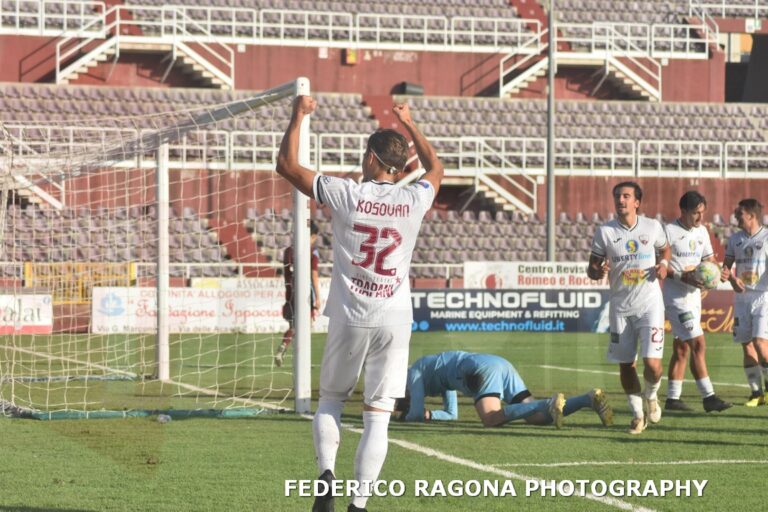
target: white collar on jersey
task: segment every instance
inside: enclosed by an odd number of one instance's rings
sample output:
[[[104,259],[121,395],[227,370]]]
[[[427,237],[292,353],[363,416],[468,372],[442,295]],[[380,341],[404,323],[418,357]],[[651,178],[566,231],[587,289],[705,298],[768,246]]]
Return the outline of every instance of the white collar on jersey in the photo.
[[[370,180],[370,182],[379,185],[394,185],[394,183],[389,181],[384,181]]]
[[[626,225],[617,218],[616,219],[618,225],[628,231],[633,231],[639,224],[640,219],[640,215],[638,215],[636,219],[636,221],[634,225],[630,227]]]

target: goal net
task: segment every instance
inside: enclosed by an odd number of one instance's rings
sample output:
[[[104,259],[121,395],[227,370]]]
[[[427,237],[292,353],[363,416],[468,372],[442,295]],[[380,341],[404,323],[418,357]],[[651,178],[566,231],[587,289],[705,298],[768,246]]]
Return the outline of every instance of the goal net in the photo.
[[[160,411],[181,415],[249,415],[294,405],[294,371],[290,364],[277,369],[273,355],[287,326],[280,313],[284,299],[282,249],[309,234],[292,234],[295,207],[289,185],[274,173],[277,150],[290,114],[291,100],[308,81],[303,79],[256,94],[216,93],[202,89],[112,90],[109,94],[90,88],[57,89],[55,101],[68,101],[60,114],[0,123],[0,168],[2,183],[0,215],[0,335],[0,412],[44,418],[102,417],[151,414]],[[33,112],[51,90],[33,88],[22,100]],[[303,129],[303,158],[309,158],[307,127]],[[296,225],[306,224],[306,208],[300,208]],[[308,355],[301,368],[309,372]],[[301,343],[309,336],[300,329]],[[301,384],[305,396],[308,376]]]

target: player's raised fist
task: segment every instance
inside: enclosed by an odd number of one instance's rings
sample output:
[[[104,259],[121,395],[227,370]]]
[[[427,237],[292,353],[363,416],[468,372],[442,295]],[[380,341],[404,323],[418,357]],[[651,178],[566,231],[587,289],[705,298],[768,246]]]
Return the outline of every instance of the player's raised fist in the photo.
[[[408,124],[412,122],[411,114],[409,107],[407,103],[401,103],[393,105],[393,112],[394,114],[402,124]]]
[[[295,98],[293,107],[294,115],[298,114],[307,115],[311,114],[315,110],[317,106],[317,102],[310,96],[304,96],[302,95]]]

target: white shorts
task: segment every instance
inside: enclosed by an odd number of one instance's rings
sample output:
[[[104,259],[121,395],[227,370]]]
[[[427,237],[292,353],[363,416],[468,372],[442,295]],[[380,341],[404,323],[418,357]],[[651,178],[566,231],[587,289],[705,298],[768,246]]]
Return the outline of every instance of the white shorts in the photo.
[[[759,299],[751,302],[747,301],[735,301],[734,306],[734,321],[733,336],[734,342],[742,344],[750,342],[755,338],[768,339],[768,301]]]
[[[637,343],[640,339],[640,357],[645,358],[659,359],[663,357],[664,341],[664,306],[660,300],[657,304],[653,304],[642,314],[635,316],[620,316],[611,311],[610,316],[610,341],[607,353],[607,359],[612,362],[621,363],[632,363],[636,361],[638,350]]]
[[[378,409],[393,411],[396,398],[405,397],[411,324],[370,328],[349,326],[343,321],[335,321],[331,319],[320,372],[320,397],[329,398],[344,401],[352,394],[360,377],[361,372],[365,367],[364,388],[364,403]]]
[[[701,303],[696,304],[694,301],[688,303],[678,302],[673,302],[666,307],[666,315],[671,325],[673,336],[684,341],[691,340],[703,335],[703,330],[701,326]]]

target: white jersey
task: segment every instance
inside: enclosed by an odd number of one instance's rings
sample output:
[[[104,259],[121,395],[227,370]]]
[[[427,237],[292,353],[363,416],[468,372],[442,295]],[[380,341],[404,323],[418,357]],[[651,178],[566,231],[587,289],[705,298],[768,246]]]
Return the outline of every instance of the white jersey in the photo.
[[[692,270],[704,260],[714,255],[708,231],[704,225],[688,229],[677,220],[665,226],[666,235],[671,249],[671,258],[670,266],[675,275],[679,276],[682,272]],[[663,291],[665,304],[669,304],[674,301],[687,300],[700,300],[701,294],[699,288],[677,280],[669,279],[664,282]]]
[[[409,276],[412,255],[423,217],[431,206],[435,194],[433,186],[425,179],[404,187],[397,187],[390,183],[369,181],[360,184],[348,179],[317,175],[313,184],[314,196],[318,203],[329,206],[332,211],[333,251],[333,267],[330,291],[324,313],[332,319],[344,320],[349,326],[374,327],[410,324],[413,320]]]
[[[608,222],[599,227],[594,236],[592,244],[592,254],[608,261],[610,267],[609,276],[611,295],[610,301],[611,313],[626,316],[642,315],[653,303],[662,303],[663,299],[655,271],[656,259],[656,252],[666,246],[667,242],[663,227],[658,221],[639,215],[634,227],[628,228],[615,219]]]
[[[735,263],[734,275],[743,281],[746,289],[745,293],[736,294],[736,301],[751,301],[758,295],[764,295],[768,290],[768,272],[766,272],[766,262],[768,258],[768,229],[762,227],[755,235],[750,237],[743,229],[729,237],[726,248],[726,259],[733,259]]]

